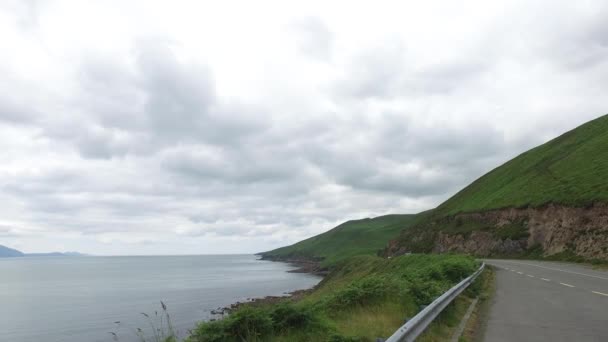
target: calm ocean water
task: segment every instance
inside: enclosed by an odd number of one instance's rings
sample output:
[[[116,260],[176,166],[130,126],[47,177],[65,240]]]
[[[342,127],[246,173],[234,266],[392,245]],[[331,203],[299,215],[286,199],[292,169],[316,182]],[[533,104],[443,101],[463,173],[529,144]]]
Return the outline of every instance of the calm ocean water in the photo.
[[[288,291],[313,287],[321,278],[307,274],[287,273],[292,268],[287,264],[257,260],[253,255],[218,256],[97,257],[67,258],[57,257],[35,258],[0,258],[0,301],[2,308],[0,323],[0,341],[23,342],[69,342],[112,341],[111,331],[119,333],[120,341],[127,342],[136,340],[133,330],[138,327],[146,328],[141,311],[154,315],[154,311],[160,310],[160,299],[166,303],[174,324],[183,336],[197,321],[208,319],[212,309],[249,298],[283,294]]]

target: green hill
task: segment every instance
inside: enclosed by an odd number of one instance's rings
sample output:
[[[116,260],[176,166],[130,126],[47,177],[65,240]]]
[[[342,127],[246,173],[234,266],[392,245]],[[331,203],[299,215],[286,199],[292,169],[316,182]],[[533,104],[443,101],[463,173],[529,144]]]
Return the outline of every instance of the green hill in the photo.
[[[260,254],[265,258],[281,260],[302,258],[307,259],[322,259],[324,265],[332,264],[339,260],[355,255],[368,254],[375,254],[386,246],[387,242],[413,221],[415,215],[387,215],[374,218],[348,221],[326,232],[299,242],[293,245]]]
[[[586,206],[594,202],[608,202],[608,114],[564,134],[515,158],[478,179],[438,207],[436,214],[454,214],[460,212],[471,212],[509,207],[536,207],[549,203],[553,203],[574,206]]]
[[[525,153],[486,174],[462,190],[432,211],[418,215],[416,221],[391,242],[386,251],[386,255],[396,255],[407,252],[443,252],[466,253],[484,256],[517,257],[550,257],[563,260],[608,260],[608,115],[589,122]]]
[[[261,254],[266,258],[281,260],[303,258],[324,260],[325,266],[357,254],[373,254],[391,240],[384,254],[396,255],[406,252],[448,252],[467,253],[486,256],[565,255],[589,259],[608,259],[608,154],[608,115],[604,115],[520,155],[483,176],[459,192],[435,209],[415,215],[391,215],[370,219],[349,221],[327,232],[292,245]],[[551,204],[553,209],[541,211]]]

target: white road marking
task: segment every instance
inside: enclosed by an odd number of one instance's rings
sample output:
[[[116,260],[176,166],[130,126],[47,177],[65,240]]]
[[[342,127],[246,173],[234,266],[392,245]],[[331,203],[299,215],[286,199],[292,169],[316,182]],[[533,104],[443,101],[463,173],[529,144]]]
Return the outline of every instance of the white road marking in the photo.
[[[532,275],[526,275],[529,277],[534,278],[534,276]]]
[[[541,280],[546,281],[550,281],[550,279],[542,278],[541,279]]]
[[[542,266],[533,264],[519,262],[505,261],[507,262],[515,264],[525,265],[537,267],[545,269],[553,270],[558,271],[585,276],[590,277],[606,280],[608,280],[608,277],[604,277],[600,276],[587,274],[578,272],[565,270],[551,267]]]
[[[599,295],[606,296],[608,297],[608,294],[596,291],[591,291],[594,293]]]
[[[563,283],[560,282],[561,285],[569,287],[574,288],[575,286],[569,284]]]
[[[522,274],[524,273],[522,272],[516,272],[521,275]]]

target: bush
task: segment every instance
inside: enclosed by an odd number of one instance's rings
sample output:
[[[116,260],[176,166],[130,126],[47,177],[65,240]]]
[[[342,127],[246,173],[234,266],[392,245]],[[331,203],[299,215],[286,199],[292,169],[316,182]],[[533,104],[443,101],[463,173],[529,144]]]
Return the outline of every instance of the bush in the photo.
[[[335,310],[341,310],[355,306],[362,306],[372,304],[380,300],[385,298],[397,288],[393,283],[382,277],[369,277],[362,280],[356,281],[342,289],[337,291],[334,295],[329,298],[327,305]]]
[[[321,325],[319,320],[310,307],[297,307],[289,303],[280,303],[272,310],[270,314],[275,332],[284,332],[293,329],[307,328],[307,327],[315,325]]]
[[[423,305],[427,305],[431,303],[434,299],[441,295],[444,291],[443,287],[436,281],[428,281],[418,280],[410,283],[410,292],[414,298],[415,304],[419,306]]]
[[[369,339],[362,337],[348,337],[337,334],[332,334],[327,340],[327,342],[367,342],[370,340]]]
[[[228,323],[226,318],[226,320],[206,322],[199,323],[196,328],[192,331],[186,342],[218,342],[229,341],[233,340],[229,333]]]
[[[441,263],[442,272],[446,279],[453,283],[457,283],[471,275],[474,272],[471,268],[470,262],[464,262],[461,260],[446,260]]]
[[[243,307],[223,320],[210,322],[204,322],[199,324],[192,333],[188,340],[190,342],[213,342],[244,341],[259,341],[273,332],[273,322],[268,311],[263,309],[248,307]]]
[[[266,306],[244,306],[221,321],[201,323],[192,333],[189,342],[227,342],[260,341],[293,342],[306,341],[361,342],[373,341],[378,336],[389,336],[402,321],[392,317],[416,312],[421,305],[428,305],[437,297],[463,278],[469,276],[477,267],[477,262],[473,258],[454,255],[414,255],[383,259],[375,257],[356,257],[341,263],[320,284],[313,292],[295,303],[288,300]],[[378,313],[388,311],[395,316],[384,316]]]

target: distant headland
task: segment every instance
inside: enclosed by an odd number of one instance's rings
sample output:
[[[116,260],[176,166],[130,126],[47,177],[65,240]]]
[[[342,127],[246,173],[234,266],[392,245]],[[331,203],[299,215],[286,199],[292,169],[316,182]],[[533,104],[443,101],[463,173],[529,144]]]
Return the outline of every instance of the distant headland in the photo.
[[[50,256],[57,257],[71,257],[86,256],[86,254],[75,252],[61,252],[39,253],[24,253],[18,250],[14,249],[1,245],[0,246],[0,258],[11,257],[46,257]]]

